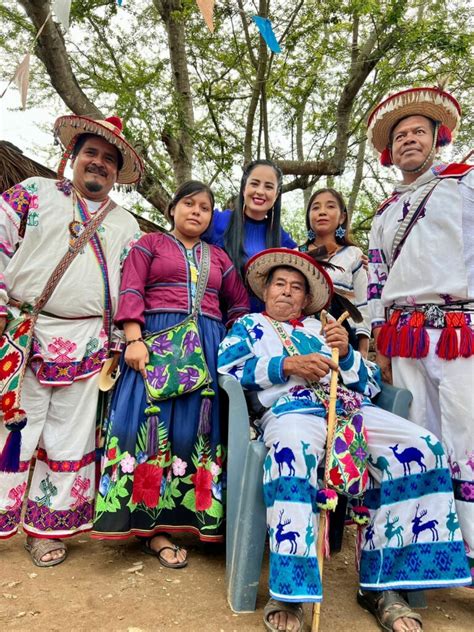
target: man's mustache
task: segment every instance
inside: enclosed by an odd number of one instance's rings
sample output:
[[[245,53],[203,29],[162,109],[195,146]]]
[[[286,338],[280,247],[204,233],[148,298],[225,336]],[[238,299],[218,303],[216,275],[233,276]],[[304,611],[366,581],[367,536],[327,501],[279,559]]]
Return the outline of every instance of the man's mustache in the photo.
[[[101,167],[95,165],[91,165],[85,170],[88,172],[92,173],[96,173],[104,177],[107,177],[107,173],[106,170]]]

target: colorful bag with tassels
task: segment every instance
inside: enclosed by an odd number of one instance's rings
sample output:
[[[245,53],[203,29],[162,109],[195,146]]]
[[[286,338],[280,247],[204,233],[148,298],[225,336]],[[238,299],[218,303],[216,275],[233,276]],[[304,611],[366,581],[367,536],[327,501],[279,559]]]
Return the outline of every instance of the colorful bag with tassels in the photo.
[[[190,393],[210,383],[211,379],[200,340],[197,323],[193,315],[190,315],[182,322],[152,335],[145,337],[144,341],[148,349],[149,355],[149,361],[145,368],[147,375],[145,386],[148,398],[153,401],[160,401]]]
[[[7,318],[7,325],[0,339],[1,414],[3,418],[3,423],[9,434],[0,458],[0,471],[9,472],[18,472],[21,441],[21,430],[25,427],[27,420],[26,412],[20,407],[21,390],[30,350],[33,336],[33,330],[36,317],[31,310],[23,311],[16,318],[9,310]]]
[[[207,243],[201,241],[201,260],[194,303],[192,313],[180,323],[145,337],[144,341],[149,351],[149,361],[145,367],[146,372],[145,387],[148,406],[144,411],[148,419],[148,443],[150,454],[155,454],[158,444],[158,426],[160,409],[157,402],[189,394],[200,389],[202,398],[198,433],[206,433],[210,430],[211,398],[215,393],[211,386],[212,379],[207,365],[199,335],[197,320],[201,303],[208,281],[210,266],[210,250]]]

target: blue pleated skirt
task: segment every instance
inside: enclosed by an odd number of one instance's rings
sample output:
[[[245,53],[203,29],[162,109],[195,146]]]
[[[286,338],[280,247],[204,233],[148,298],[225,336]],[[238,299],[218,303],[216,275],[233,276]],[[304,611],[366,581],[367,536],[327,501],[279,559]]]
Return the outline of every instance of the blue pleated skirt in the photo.
[[[198,320],[199,334],[216,395],[212,399],[209,431],[199,435],[199,423],[202,398],[199,390],[189,394],[159,402],[159,436],[162,449],[160,455],[147,455],[145,447],[148,421],[145,412],[147,405],[143,378],[139,373],[126,365],[122,356],[121,366],[122,372],[115,388],[111,404],[97,500],[93,536],[101,538],[123,538],[131,535],[150,536],[160,532],[188,532],[196,534],[203,541],[222,541],[224,512],[222,486],[222,473],[224,460],[217,390],[217,349],[225,334],[225,328],[220,322],[201,315]],[[179,313],[158,313],[146,315],[145,329],[147,333],[155,333],[181,322],[187,316]]]

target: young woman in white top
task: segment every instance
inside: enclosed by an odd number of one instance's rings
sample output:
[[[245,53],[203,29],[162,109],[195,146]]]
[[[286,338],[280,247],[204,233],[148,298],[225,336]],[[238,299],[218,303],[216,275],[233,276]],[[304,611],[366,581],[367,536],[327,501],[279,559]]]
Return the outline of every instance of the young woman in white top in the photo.
[[[345,296],[356,306],[363,316],[363,322],[356,324],[349,320],[351,330],[350,343],[366,357],[368,352],[370,332],[367,303],[367,285],[368,281],[366,267],[361,249],[356,246],[349,235],[349,223],[347,209],[342,195],[337,191],[331,188],[318,189],[311,197],[306,210],[306,225],[308,232],[308,240],[299,247],[300,251],[310,252],[322,246],[326,248],[327,254],[324,258],[338,268],[326,270],[332,279],[336,292]],[[334,305],[331,313],[336,316],[334,309]]]

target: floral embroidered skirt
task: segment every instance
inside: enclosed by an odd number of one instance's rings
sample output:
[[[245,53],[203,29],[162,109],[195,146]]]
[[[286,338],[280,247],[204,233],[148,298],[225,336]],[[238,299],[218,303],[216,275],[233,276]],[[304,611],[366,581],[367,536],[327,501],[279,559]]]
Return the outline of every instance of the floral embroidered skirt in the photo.
[[[217,349],[226,332],[222,323],[200,315],[199,320],[199,333],[216,394],[212,399],[210,430],[205,434],[198,432],[201,403],[200,391],[161,402],[158,427],[159,455],[147,455],[147,419],[144,412],[147,405],[143,379],[139,373],[130,368],[122,361],[122,373],[116,386],[110,409],[92,536],[101,539],[122,539],[133,535],[146,537],[161,532],[184,532],[196,534],[202,541],[222,542],[224,510],[222,495],[222,472],[224,456],[221,433],[217,387]],[[146,318],[146,331],[155,332],[174,325],[184,319],[184,314],[150,314]]]

